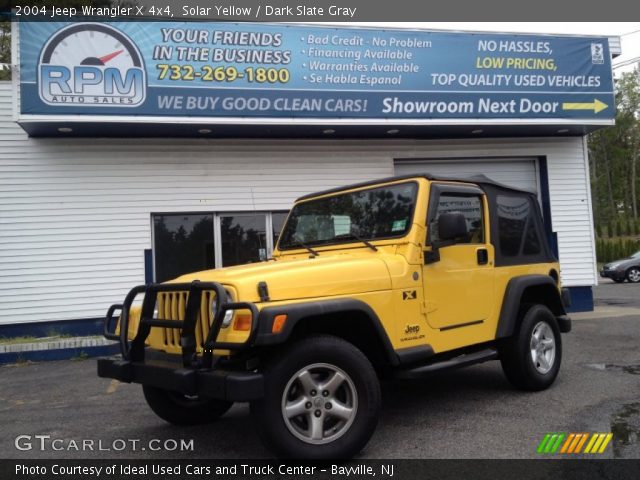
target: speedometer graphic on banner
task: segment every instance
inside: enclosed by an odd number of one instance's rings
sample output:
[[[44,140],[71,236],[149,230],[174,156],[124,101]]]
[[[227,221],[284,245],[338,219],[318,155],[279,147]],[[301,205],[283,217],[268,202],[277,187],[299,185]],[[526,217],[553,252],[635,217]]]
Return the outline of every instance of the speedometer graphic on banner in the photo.
[[[142,57],[138,49],[131,39],[120,31],[110,26],[95,23],[73,24],[55,33],[43,48],[39,64],[39,93],[42,100],[49,105],[65,106],[69,105],[114,106],[121,107],[136,106],[144,102],[146,81]]]

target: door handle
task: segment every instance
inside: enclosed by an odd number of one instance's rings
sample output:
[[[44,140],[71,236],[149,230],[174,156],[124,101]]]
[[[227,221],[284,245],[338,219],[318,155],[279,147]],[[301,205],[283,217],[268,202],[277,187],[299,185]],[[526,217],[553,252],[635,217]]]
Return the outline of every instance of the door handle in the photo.
[[[484,265],[488,264],[488,252],[486,248],[480,248],[476,250],[477,256],[477,261],[478,265]]]

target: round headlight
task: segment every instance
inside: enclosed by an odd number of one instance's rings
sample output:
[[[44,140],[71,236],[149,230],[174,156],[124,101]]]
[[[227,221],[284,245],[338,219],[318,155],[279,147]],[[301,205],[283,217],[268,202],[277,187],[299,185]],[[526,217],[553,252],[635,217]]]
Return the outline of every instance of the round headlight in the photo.
[[[233,310],[227,310],[224,316],[221,326],[222,328],[226,328],[230,326],[232,321],[233,315]],[[215,315],[217,305],[217,299],[215,296],[212,301],[210,307],[211,315],[212,319]],[[225,290],[230,302],[233,301],[233,297],[229,291]]]

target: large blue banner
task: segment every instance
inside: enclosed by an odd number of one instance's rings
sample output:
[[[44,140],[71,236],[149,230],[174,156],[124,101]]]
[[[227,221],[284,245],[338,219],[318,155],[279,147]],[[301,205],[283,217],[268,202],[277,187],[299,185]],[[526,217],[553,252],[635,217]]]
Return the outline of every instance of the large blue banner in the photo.
[[[94,115],[200,117],[285,117],[337,119],[555,119],[606,120],[615,116],[610,52],[607,39],[549,36],[344,28],[272,24],[184,22],[27,22],[19,24],[21,106],[22,115]]]

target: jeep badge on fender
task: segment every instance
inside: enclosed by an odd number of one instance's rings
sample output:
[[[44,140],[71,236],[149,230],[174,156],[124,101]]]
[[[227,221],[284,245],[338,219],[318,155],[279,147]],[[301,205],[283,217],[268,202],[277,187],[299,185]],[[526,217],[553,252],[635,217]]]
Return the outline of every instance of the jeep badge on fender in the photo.
[[[353,457],[366,445],[376,428],[382,398],[377,373],[390,371],[399,379],[418,379],[437,372],[498,359],[508,380],[519,389],[535,391],[550,387],[558,374],[562,357],[561,332],[570,332],[571,322],[566,314],[558,261],[549,247],[536,194],[501,185],[483,176],[457,180],[441,179],[427,174],[388,178],[299,197],[290,212],[272,257],[256,264],[190,273],[165,283],[143,285],[133,288],[122,303],[108,308],[104,335],[119,342],[122,355],[98,360],[99,376],[140,384],[150,408],[163,420],[178,425],[203,424],[217,420],[236,402],[249,402],[254,423],[266,446],[282,457],[325,460]]]
[[[414,334],[419,332],[420,330],[420,326],[418,325],[407,325],[404,331],[405,334]]]

